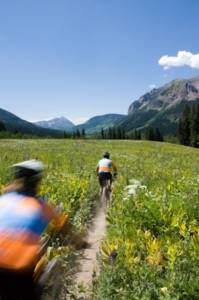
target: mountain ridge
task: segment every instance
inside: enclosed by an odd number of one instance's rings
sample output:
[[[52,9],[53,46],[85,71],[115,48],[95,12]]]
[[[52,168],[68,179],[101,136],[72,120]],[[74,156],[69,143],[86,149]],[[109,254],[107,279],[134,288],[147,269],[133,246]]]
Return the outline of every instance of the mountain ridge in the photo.
[[[49,120],[47,120],[34,122],[34,124],[35,124],[41,127],[50,129],[54,129],[66,131],[72,131],[74,129],[75,125],[74,123],[65,117],[63,116],[59,117],[53,118]]]

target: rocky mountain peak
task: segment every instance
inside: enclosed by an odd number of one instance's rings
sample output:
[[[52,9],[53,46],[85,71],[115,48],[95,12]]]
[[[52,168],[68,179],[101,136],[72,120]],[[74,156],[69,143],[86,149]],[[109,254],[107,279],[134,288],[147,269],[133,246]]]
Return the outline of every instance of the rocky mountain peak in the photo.
[[[141,97],[136,101],[135,101],[130,105],[128,110],[128,114],[131,115],[139,111],[154,110],[159,111],[167,106],[175,105],[180,102],[185,100],[186,101],[193,101],[199,98],[199,77],[188,80],[180,79],[174,80],[167,84],[159,88],[152,90]]]

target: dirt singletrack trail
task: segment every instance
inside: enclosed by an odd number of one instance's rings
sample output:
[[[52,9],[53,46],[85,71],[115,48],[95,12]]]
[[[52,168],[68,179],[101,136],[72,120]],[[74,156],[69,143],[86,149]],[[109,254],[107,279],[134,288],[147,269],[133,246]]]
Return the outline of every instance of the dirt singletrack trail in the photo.
[[[97,210],[94,218],[89,230],[88,230],[86,242],[87,240],[89,247],[81,251],[79,258],[77,261],[77,268],[73,277],[73,282],[75,295],[74,294],[72,299],[81,300],[91,300],[92,290],[93,274],[99,275],[99,268],[97,262],[97,255],[100,249],[100,245],[105,235],[106,229],[106,214],[107,208],[105,196],[102,196],[101,203],[100,207]],[[131,179],[128,184],[124,189],[124,196],[127,197],[134,196],[136,193],[138,188],[146,188],[142,185],[140,181],[135,179]]]
[[[80,257],[77,262],[78,269],[74,277],[74,281],[77,299],[84,299],[89,300],[89,288],[92,288],[92,281],[94,273],[98,273],[97,266],[97,255],[99,251],[100,244],[105,234],[106,228],[106,205],[101,205],[97,210],[97,211],[87,235],[87,240],[89,247],[83,250]],[[81,294],[81,289],[83,291]]]

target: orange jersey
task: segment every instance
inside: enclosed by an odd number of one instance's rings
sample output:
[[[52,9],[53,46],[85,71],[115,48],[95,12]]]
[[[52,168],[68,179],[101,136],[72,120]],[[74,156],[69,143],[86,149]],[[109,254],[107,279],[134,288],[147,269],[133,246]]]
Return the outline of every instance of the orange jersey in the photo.
[[[97,166],[97,170],[98,174],[105,173],[111,173],[112,171],[116,172],[117,170],[116,166],[115,165],[112,160],[105,158],[104,158],[100,160]]]

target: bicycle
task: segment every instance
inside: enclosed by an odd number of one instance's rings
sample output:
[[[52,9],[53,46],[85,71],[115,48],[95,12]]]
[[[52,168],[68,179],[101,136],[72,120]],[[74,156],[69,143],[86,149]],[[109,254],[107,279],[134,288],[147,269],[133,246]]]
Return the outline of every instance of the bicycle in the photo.
[[[118,176],[116,172],[115,174],[114,172],[113,177],[105,178],[100,179],[100,184],[101,188],[100,193],[100,197],[101,203],[106,205],[109,201],[110,203],[111,198],[112,186],[112,181],[114,181]]]
[[[102,181],[101,194],[101,200],[102,204],[108,204],[106,203],[110,200],[111,194],[111,179],[105,179]]]
[[[34,276],[35,281],[38,285],[40,287],[42,296],[41,295],[42,300],[54,300],[63,299],[60,295],[66,287],[64,285],[64,276],[63,278],[64,270],[63,259],[58,255],[48,260],[47,254],[49,245],[50,246],[57,240],[61,247],[72,245],[76,250],[84,249],[88,245],[84,237],[77,233],[75,231],[72,224],[68,221],[67,217],[63,225],[59,231],[55,231],[54,233],[43,240],[42,246],[40,250],[41,254],[38,262],[35,269]]]

